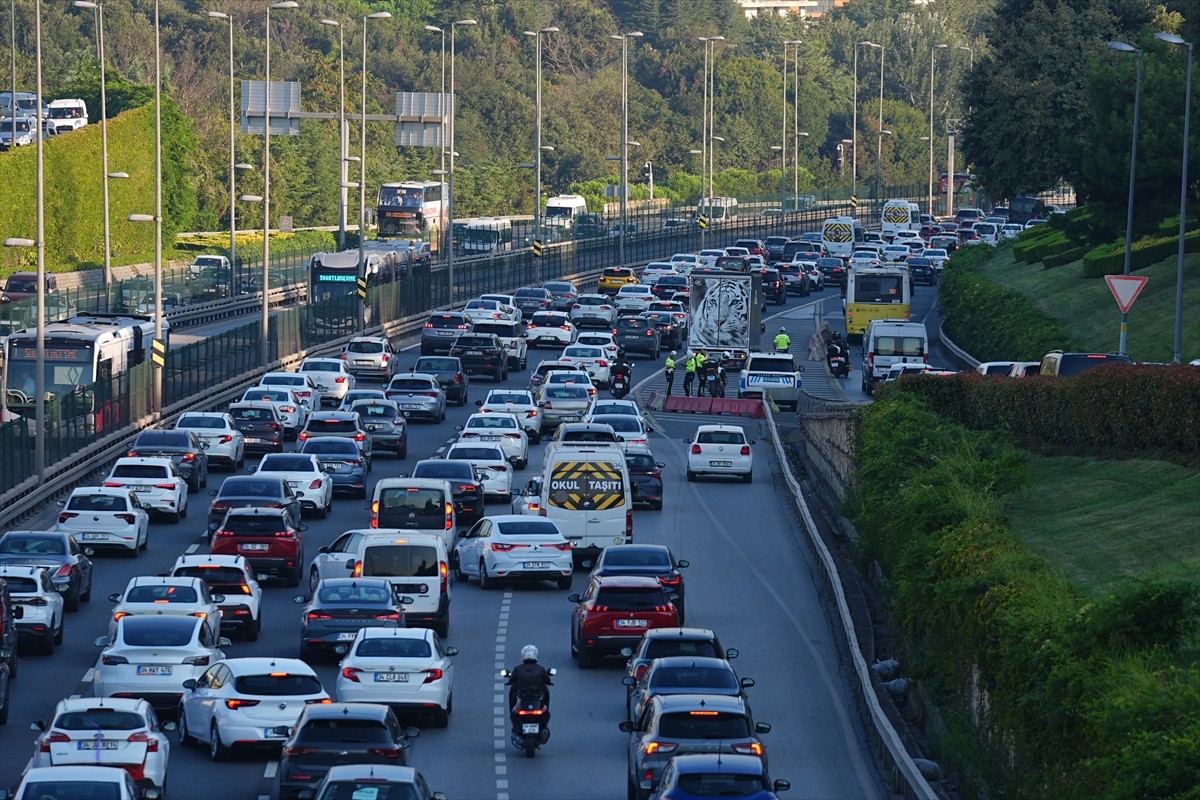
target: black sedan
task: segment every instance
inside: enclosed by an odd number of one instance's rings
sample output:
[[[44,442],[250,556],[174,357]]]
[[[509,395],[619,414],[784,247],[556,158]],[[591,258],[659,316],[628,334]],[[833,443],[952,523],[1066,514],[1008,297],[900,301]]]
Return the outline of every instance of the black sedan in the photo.
[[[673,313],[669,311],[649,311],[641,313],[637,318],[646,320],[658,330],[662,347],[675,348],[682,346],[683,342],[683,331],[677,324]]]
[[[824,257],[816,259],[816,266],[825,275],[825,283],[828,285],[836,285],[840,286],[845,285],[847,277],[844,263],[840,258],[832,257]]]
[[[579,291],[575,284],[563,281],[551,281],[543,284],[542,287],[550,292],[553,298],[556,309],[560,311],[568,311],[579,295]]]
[[[625,458],[629,475],[634,488],[634,505],[644,504],[654,509],[663,509],[664,488],[661,471],[665,464],[655,461],[653,454],[644,446],[635,446],[631,445],[626,447]]]
[[[687,291],[688,285],[686,276],[680,275],[663,275],[652,285],[651,290],[655,297],[662,300],[670,300],[676,292]]]
[[[93,574],[93,565],[89,556],[91,551],[83,549],[71,534],[58,531],[30,531],[14,530],[0,535],[0,564],[40,566],[46,569],[55,587],[62,595],[66,611],[79,611],[80,603],[91,600]]]
[[[302,658],[320,653],[332,654],[339,644],[350,645],[359,629],[370,627],[405,627],[404,600],[412,603],[412,598],[397,598],[387,578],[357,577],[321,579],[313,596],[296,595],[292,602],[305,607],[301,619],[300,650]]]
[[[675,604],[681,626],[685,624],[685,584],[680,570],[687,567],[689,562],[685,560],[676,560],[669,548],[661,545],[639,544],[621,544],[604,547],[588,578],[606,576],[640,576],[657,578],[669,594],[679,595]]]
[[[496,382],[507,379],[508,350],[495,334],[471,334],[460,335],[451,346],[450,355],[459,359],[468,374],[487,372]]]
[[[910,256],[905,262],[908,268],[913,284],[937,285],[937,272],[931,261],[927,258],[919,256]]]
[[[470,461],[455,459],[428,459],[417,462],[411,477],[444,480],[450,483],[456,515],[459,524],[476,522],[485,515],[485,500],[482,483]]]
[[[218,529],[230,508],[284,508],[289,511],[291,523],[298,528],[301,518],[301,500],[282,478],[264,475],[235,475],[226,479],[219,490],[213,490],[208,493],[213,497],[208,516],[208,529],[210,533]]]

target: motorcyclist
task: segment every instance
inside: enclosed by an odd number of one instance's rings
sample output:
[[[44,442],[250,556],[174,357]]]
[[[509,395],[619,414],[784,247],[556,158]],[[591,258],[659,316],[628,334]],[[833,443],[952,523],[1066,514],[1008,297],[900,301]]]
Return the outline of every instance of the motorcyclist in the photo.
[[[833,358],[839,357],[845,357],[847,353],[845,345],[840,336],[840,332],[834,332],[826,347],[826,351],[827,362],[831,362]]]
[[[633,367],[626,356],[625,350],[618,350],[617,358],[611,369],[611,377],[614,382],[619,378],[623,378],[628,386],[630,380]]]
[[[776,350],[780,352],[787,352],[790,347],[790,338],[787,333],[786,327],[781,327],[778,333],[774,338],[774,345]]]
[[[550,671],[538,663],[538,648],[531,644],[526,644],[521,650],[522,661],[511,671],[506,682],[510,686],[509,695],[509,705],[510,711],[515,707],[519,696],[540,696],[548,715],[549,711],[550,692],[548,687],[552,685]],[[513,734],[517,733],[516,713],[510,713]]]

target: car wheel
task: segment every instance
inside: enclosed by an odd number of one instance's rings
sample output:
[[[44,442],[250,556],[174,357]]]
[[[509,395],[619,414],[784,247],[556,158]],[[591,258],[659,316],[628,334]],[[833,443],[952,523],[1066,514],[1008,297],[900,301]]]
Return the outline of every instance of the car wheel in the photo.
[[[207,488],[208,482],[208,473],[206,468],[204,472],[203,478],[201,480],[199,484],[201,488]]]
[[[57,631],[53,638],[54,644],[62,644],[64,638],[65,628],[65,619],[60,619]]]
[[[77,600],[84,602],[90,602],[92,593],[92,582],[89,581],[87,592],[77,593]],[[76,611],[78,608],[78,602],[76,604]]]
[[[188,506],[185,495],[182,507],[179,514],[181,519],[186,519],[188,515]]]
[[[397,452],[397,458],[402,459],[407,458],[408,450],[407,441],[406,441]]]
[[[82,594],[78,590],[74,593],[69,595],[64,598],[64,608],[68,611],[79,611],[82,598]]]
[[[593,654],[580,647],[578,649],[578,664],[581,669],[589,669],[595,664],[596,658]]]
[[[697,478],[697,474],[690,469],[688,469],[686,473],[686,478],[688,482],[695,482]]]
[[[181,512],[177,510],[169,515],[168,516],[168,521],[172,524],[178,524],[181,519]]]
[[[244,639],[247,641],[257,641],[261,630],[261,610],[260,612],[260,616],[244,628]]]
[[[572,582],[572,576],[561,576],[556,581],[558,590],[567,590],[571,588]]]
[[[310,569],[309,576],[309,587],[310,593],[315,593],[320,580],[319,571],[315,566]]]
[[[457,561],[454,565],[454,576],[456,581],[464,582],[464,583],[469,581],[469,576],[462,570],[461,561]]]
[[[287,576],[285,580],[285,585],[290,588],[299,586],[303,573],[302,567],[298,563],[296,570]]]
[[[435,624],[433,629],[438,636],[442,638],[447,638],[449,633],[449,618],[447,614],[446,618],[436,623]]]
[[[448,725],[449,714],[448,710],[439,708],[434,710],[431,714],[433,727],[440,728],[446,728]]]
[[[518,470],[525,470],[528,465],[528,458],[522,458],[517,460],[514,466]]]
[[[188,730],[186,718],[182,703],[181,703],[177,711],[177,717],[178,721],[177,726],[180,745],[185,748],[192,747],[198,744],[197,740],[192,736]]]
[[[748,472],[742,476],[743,483],[752,483],[752,472]]]
[[[147,529],[144,538],[139,545],[137,549],[139,551],[146,551],[148,548],[149,538],[149,534]]]
[[[210,727],[210,731],[209,752],[211,760],[220,762],[228,760],[230,754],[228,748],[221,742],[217,726],[214,721]]]
[[[479,584],[481,589],[486,590],[491,590],[497,588],[497,583],[488,573],[485,563],[481,559],[479,567]]]
[[[198,480],[194,481],[187,481],[187,490],[189,494],[197,493],[199,490],[199,481]]]
[[[446,412],[444,407],[440,413],[438,421],[443,422],[446,420]],[[464,397],[463,405],[465,405],[466,401]]]
[[[314,508],[314,514],[317,519],[325,519],[328,515],[331,503],[326,503],[325,505]]]
[[[3,725],[7,723],[9,715],[9,711],[11,692],[6,693],[3,705],[0,705],[0,725]]]

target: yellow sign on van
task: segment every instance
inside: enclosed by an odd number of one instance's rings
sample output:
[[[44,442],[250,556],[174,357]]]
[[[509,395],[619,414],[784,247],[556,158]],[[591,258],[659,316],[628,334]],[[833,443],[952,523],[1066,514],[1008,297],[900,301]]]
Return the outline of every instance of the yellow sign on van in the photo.
[[[840,243],[847,243],[852,241],[851,226],[846,223],[826,223],[824,227],[823,238],[829,242]]]
[[[555,464],[551,474],[548,496],[552,505],[569,510],[603,510],[622,506],[625,501],[625,486],[619,467],[610,462],[566,461]]]
[[[910,220],[910,210],[906,204],[904,205],[890,205],[885,208],[883,214],[884,221],[891,223],[908,223]]]

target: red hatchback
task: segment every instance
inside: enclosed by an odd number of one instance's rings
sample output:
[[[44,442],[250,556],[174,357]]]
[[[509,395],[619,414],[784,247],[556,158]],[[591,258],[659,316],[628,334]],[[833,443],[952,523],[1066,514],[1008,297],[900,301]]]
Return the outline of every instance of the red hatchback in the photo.
[[[214,555],[242,555],[256,574],[282,578],[289,587],[298,586],[305,568],[303,535],[304,525],[294,526],[289,520],[286,509],[264,508],[236,508],[230,510],[210,540],[210,552]]]
[[[578,659],[580,668],[589,668],[599,656],[620,654],[623,648],[636,648],[647,630],[663,627],[674,627],[680,624],[676,609],[663,584],[653,577],[616,576],[590,577],[584,595],[573,594],[567,599],[574,604],[571,626],[571,651]]]

